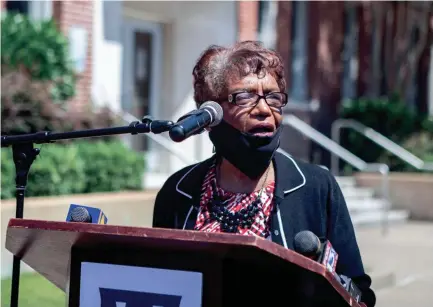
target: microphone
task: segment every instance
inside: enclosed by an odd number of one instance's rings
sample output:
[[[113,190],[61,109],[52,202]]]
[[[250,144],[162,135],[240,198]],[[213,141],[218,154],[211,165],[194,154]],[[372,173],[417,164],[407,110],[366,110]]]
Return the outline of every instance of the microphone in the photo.
[[[295,251],[307,257],[320,263],[330,272],[331,272],[347,292],[359,303],[362,295],[360,290],[350,278],[344,275],[338,275],[336,272],[336,268],[338,257],[338,253],[334,249],[329,241],[330,240],[320,240],[312,231],[301,231],[296,234],[294,238],[294,247]]]
[[[221,121],[223,117],[223,111],[221,106],[217,102],[209,101],[202,104],[199,109],[191,112],[180,118],[180,120],[169,130],[169,135],[172,140],[176,142],[180,142],[184,140],[192,135],[202,132],[204,128],[208,127],[212,127],[218,125]]]
[[[333,248],[331,243],[327,240],[321,241],[313,232],[309,231],[301,231],[295,235],[294,240],[294,245],[295,251],[303,255],[320,263],[325,266],[327,270],[331,272],[335,272],[338,256],[336,252]]]
[[[90,223],[93,224],[107,224],[107,218],[104,213],[100,209],[96,208],[79,205],[71,204],[67,215],[66,222]]]

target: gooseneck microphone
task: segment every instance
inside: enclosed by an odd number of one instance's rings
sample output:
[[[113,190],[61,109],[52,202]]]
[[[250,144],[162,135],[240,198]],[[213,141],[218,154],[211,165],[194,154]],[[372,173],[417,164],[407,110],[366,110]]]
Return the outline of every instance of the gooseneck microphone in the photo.
[[[191,136],[198,133],[202,132],[204,128],[208,127],[212,127],[218,125],[221,121],[223,117],[223,111],[221,106],[216,102],[210,101],[202,104],[199,109],[191,112],[180,118],[178,122],[173,125],[169,132],[169,135],[172,140],[176,142],[181,142]]]

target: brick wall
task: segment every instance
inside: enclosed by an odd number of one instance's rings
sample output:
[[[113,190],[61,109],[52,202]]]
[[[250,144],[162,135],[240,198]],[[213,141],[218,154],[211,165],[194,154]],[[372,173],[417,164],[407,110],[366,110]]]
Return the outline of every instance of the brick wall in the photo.
[[[251,40],[257,40],[258,24],[258,12],[259,6],[258,1],[238,1],[238,41]]]
[[[92,50],[93,10],[93,1],[53,1],[53,16],[57,22],[60,29],[66,36],[68,36],[70,27],[75,26],[84,27],[87,31],[87,54],[85,71],[79,74],[76,89],[76,96],[71,101],[71,111],[81,112],[87,104],[91,103],[92,66]]]

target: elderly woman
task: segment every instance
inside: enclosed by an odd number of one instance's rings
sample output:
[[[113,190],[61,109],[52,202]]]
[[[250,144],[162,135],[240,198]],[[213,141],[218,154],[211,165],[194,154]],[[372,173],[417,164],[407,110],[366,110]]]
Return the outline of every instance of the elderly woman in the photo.
[[[194,98],[198,106],[207,101],[219,102],[224,112],[223,121],[208,132],[215,149],[215,155],[203,162],[186,167],[170,177],[157,195],[154,210],[153,227],[194,230],[209,232],[228,232],[265,238],[292,250],[294,237],[299,231],[308,230],[330,241],[338,254],[337,272],[353,279],[363,293],[362,301],[370,307],[375,305],[375,295],[370,288],[371,278],[365,274],[353,227],[343,195],[334,177],[326,170],[314,165],[302,162],[278,151],[282,129],[282,109],[287,103],[286,85],[282,60],[276,52],[266,49],[258,42],[246,41],[229,48],[217,46],[210,46],[198,60],[193,70]]]

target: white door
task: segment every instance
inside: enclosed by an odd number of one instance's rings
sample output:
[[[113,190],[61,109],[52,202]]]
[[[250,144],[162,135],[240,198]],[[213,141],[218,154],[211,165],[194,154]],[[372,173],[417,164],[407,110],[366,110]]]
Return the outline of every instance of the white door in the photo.
[[[140,120],[145,116],[151,116],[158,120],[158,107],[160,104],[160,83],[162,67],[161,63],[162,59],[162,31],[161,24],[124,18],[122,29],[123,50],[122,95],[122,106],[123,110],[133,115]],[[156,157],[155,147],[150,139],[144,135],[138,136],[132,136],[130,144],[133,149],[139,151],[146,153],[147,167],[148,171],[154,169],[156,161],[153,157]]]

